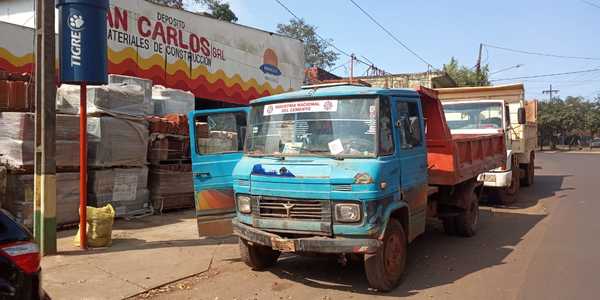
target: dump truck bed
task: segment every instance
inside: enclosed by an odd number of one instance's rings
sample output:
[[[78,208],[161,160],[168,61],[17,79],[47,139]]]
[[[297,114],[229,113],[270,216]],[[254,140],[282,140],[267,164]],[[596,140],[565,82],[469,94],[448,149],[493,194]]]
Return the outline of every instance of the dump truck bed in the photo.
[[[504,165],[506,161],[506,147],[503,133],[491,134],[458,134],[452,135],[446,121],[441,103],[437,96],[437,91],[421,87],[418,91],[421,97],[426,125],[426,136],[428,155],[429,184],[435,186],[452,186],[477,177],[480,174]]]

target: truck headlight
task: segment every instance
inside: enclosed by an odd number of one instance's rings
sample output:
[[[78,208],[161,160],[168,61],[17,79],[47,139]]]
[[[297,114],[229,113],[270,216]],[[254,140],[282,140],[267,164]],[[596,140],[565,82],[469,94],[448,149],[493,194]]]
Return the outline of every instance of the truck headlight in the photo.
[[[360,212],[361,212],[359,204],[351,203],[340,203],[335,205],[335,217],[336,221],[346,223],[352,223],[360,221],[361,217]]]
[[[238,211],[242,213],[247,214],[251,213],[251,197],[247,195],[238,195],[237,198],[237,205]]]

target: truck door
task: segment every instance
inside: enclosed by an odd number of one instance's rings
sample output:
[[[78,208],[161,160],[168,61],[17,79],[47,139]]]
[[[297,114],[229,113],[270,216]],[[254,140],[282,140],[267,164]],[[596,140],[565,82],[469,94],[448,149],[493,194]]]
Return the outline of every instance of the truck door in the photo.
[[[232,171],[243,154],[243,149],[246,133],[247,115],[249,108],[235,108],[194,111],[189,114],[190,142],[192,157],[192,167],[195,196],[195,207],[198,226],[198,232],[200,236],[224,236],[232,233],[231,220],[235,214],[233,191]]]
[[[396,125],[399,149],[400,173],[400,187],[404,201],[408,202],[410,213],[410,224],[409,241],[424,232],[426,222],[427,200],[427,158],[425,146],[424,125],[421,109],[418,99],[402,99],[398,98],[395,102],[396,108]]]

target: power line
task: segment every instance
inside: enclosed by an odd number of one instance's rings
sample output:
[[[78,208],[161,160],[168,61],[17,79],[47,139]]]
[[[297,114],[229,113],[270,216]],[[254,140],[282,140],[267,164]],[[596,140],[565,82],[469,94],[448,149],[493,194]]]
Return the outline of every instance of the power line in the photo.
[[[600,8],[600,5],[597,4],[589,1],[583,0],[579,0],[582,2],[595,7],[598,8]]]
[[[600,68],[594,68],[596,69],[591,69],[576,71],[567,72],[559,73],[546,74],[536,75],[517,77],[509,78],[497,79],[493,79],[489,80],[492,82],[499,81],[506,81],[513,80],[526,79],[535,78],[548,77],[566,75],[574,74],[587,73],[600,71]]]
[[[493,48],[506,51],[518,53],[532,55],[542,56],[558,58],[570,59],[591,60],[600,60],[600,58],[596,57],[592,57],[570,56],[553,54],[538,52],[523,50],[514,49],[510,48],[497,46],[488,44],[482,44],[486,47]]]
[[[427,65],[427,66],[439,71],[440,70],[436,68],[422,57],[410,48],[403,42],[399,39],[397,37],[381,24],[372,16],[353,0],[348,0],[353,4],[374,23],[379,27],[386,33],[395,41],[421,61]]]
[[[315,35],[325,42],[331,47],[335,49],[339,52],[349,57],[351,57],[351,54],[347,53],[348,52],[342,50],[336,46],[327,39],[326,39],[321,36],[315,31]],[[303,20],[295,14],[292,10],[285,5],[279,0],[274,0],[296,19],[299,21]]]
[[[340,53],[352,59],[369,67],[374,67],[372,63],[368,63],[359,59],[355,56],[341,49],[335,45],[330,41],[326,39],[320,35],[315,31],[315,35],[320,39],[324,41],[327,45],[333,48],[339,52]],[[275,0],[276,2],[298,21],[303,21],[301,20],[303,19],[298,16],[288,7],[279,0]],[[379,69],[385,73],[390,74],[380,69]],[[367,58],[363,56],[363,58],[365,58],[366,59]]]

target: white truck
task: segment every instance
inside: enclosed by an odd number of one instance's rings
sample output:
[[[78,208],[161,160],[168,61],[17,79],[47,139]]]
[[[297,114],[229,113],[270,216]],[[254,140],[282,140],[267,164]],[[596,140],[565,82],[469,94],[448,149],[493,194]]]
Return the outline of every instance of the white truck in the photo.
[[[535,150],[537,146],[537,101],[525,101],[523,84],[511,84],[507,85],[480,87],[444,88],[437,89],[439,97],[443,104],[446,118],[449,126],[453,134],[468,133],[491,133],[504,132],[507,151],[506,165],[479,175],[478,180],[483,182],[486,187],[492,188],[498,193],[500,202],[504,204],[511,204],[517,200],[516,195],[521,185],[528,186],[534,183],[535,161]]]

